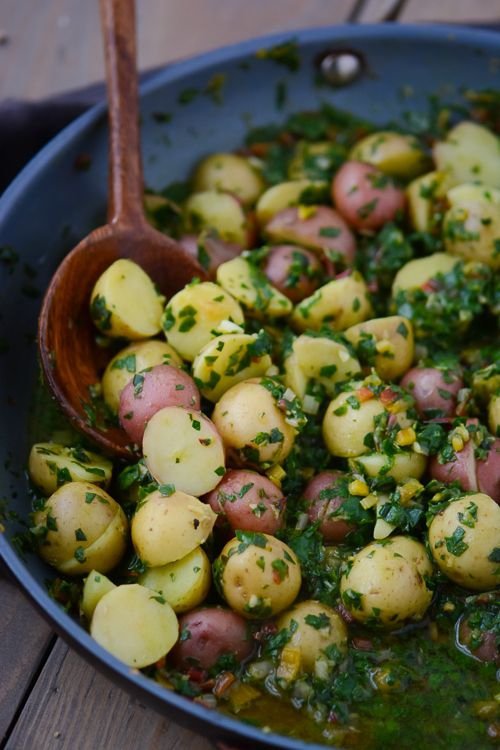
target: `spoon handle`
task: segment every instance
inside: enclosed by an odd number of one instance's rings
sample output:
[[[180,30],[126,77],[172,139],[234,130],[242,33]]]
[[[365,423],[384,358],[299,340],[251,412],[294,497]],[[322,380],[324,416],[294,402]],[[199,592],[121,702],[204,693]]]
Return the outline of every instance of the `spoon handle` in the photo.
[[[109,147],[109,195],[108,220],[116,224],[139,225],[145,222],[143,206],[143,179],[140,146],[138,92],[136,61],[136,35],[135,0],[100,0],[101,21],[104,46],[109,113],[110,142]]]

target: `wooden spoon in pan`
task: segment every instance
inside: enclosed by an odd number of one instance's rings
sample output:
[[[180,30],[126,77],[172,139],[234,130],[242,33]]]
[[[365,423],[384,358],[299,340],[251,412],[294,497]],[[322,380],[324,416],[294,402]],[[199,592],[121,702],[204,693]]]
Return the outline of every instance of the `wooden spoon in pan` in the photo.
[[[138,263],[168,298],[195,276],[206,278],[204,270],[179,244],[152,228],[146,220],[143,207],[143,180],[140,150],[138,98],[137,86],[134,0],[100,0],[101,17],[105,52],[110,131],[109,154],[110,167],[108,223],[93,231],[68,254],[58,268],[45,295],[39,320],[39,349],[44,376],[53,395],[76,428],[84,433],[107,453],[130,457],[131,453],[126,433],[117,427],[100,429],[89,416],[90,391],[99,381],[109,355],[95,344],[97,331],[92,322],[89,310],[91,292],[99,276],[118,258],[128,258]]]

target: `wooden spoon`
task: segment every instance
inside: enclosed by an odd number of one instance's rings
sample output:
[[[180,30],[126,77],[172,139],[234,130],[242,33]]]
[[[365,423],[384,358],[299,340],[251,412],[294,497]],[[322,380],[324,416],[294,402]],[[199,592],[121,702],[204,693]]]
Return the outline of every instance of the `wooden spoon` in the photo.
[[[127,434],[117,427],[101,430],[92,419],[91,388],[99,383],[103,369],[110,355],[96,344],[97,331],[91,320],[89,306],[92,289],[99,276],[118,258],[128,258],[138,263],[150,276],[168,298],[195,276],[206,278],[204,270],[179,244],[152,228],[147,222],[143,207],[143,181],[140,148],[136,61],[134,0],[100,0],[101,17],[105,52],[110,134],[109,153],[110,166],[108,223],[92,232],[68,254],[56,271],[45,295],[39,320],[39,346],[42,369],[51,392],[75,427],[97,443],[106,453],[131,457]]]

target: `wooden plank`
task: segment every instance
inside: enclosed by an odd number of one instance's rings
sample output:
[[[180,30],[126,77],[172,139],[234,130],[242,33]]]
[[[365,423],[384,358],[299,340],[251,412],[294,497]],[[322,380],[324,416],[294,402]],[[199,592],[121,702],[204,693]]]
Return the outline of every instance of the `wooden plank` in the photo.
[[[364,0],[363,4],[356,16],[356,22],[361,23],[377,23],[389,20],[397,20],[405,3],[405,0]]]
[[[1,668],[0,691],[0,745],[16,715],[24,696],[37,672],[49,647],[53,636],[50,628],[15,585],[4,577],[0,575],[0,610],[2,614],[0,630],[0,660]]]
[[[213,745],[206,739],[181,728],[169,720],[141,704],[96,671],[59,639],[50,658],[45,665],[5,746],[5,750],[97,750],[156,750],[163,748],[170,750],[213,750]]]
[[[477,23],[500,22],[500,4],[498,0],[476,0],[472,2],[468,0],[429,0],[407,0],[399,19],[402,22],[429,22],[436,21],[456,23],[463,23],[472,22]]]
[[[103,77],[103,65],[97,1],[64,0],[3,0],[0,6],[0,28],[8,37],[8,42],[0,46],[0,98],[11,97],[34,99],[85,85]],[[323,0],[230,0],[185,0],[181,2],[167,2],[163,0],[137,0],[139,35],[139,62],[142,69],[265,33],[309,26],[334,24],[345,20],[355,5],[355,0],[336,0],[330,3]]]

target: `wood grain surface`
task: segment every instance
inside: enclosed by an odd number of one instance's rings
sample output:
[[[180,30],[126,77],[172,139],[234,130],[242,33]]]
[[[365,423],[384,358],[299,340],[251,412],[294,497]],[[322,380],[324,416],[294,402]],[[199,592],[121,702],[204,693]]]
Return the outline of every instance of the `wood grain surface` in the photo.
[[[208,750],[213,746],[204,738],[196,736],[139,703],[99,673],[55,636],[31,605],[9,580],[0,577],[0,748],[12,750]],[[500,0],[360,0],[161,0],[137,0],[139,20],[139,60],[144,68],[259,34],[302,27],[324,25],[350,20],[372,22],[384,19],[409,21],[500,22]],[[0,0],[0,100],[8,97],[37,98],[87,84],[103,77],[103,63],[97,0]]]

